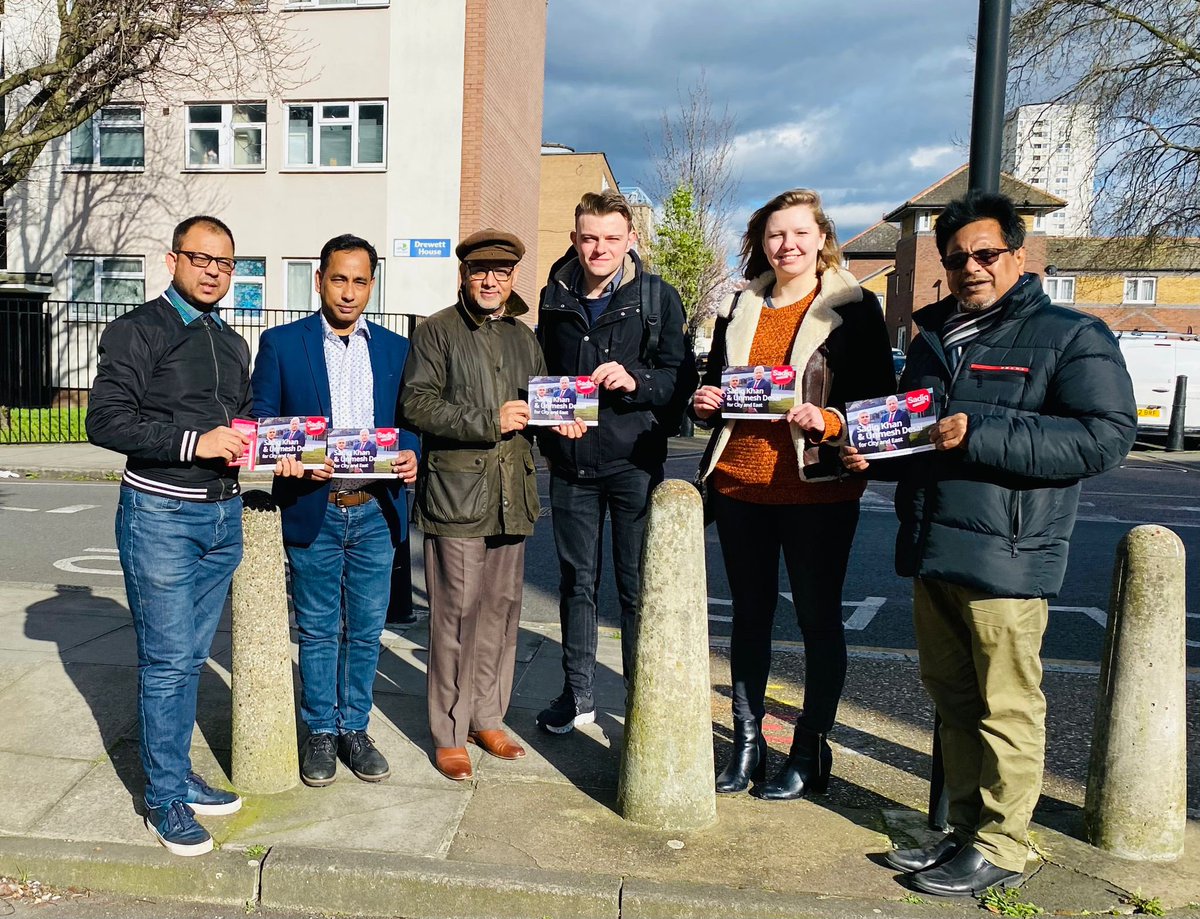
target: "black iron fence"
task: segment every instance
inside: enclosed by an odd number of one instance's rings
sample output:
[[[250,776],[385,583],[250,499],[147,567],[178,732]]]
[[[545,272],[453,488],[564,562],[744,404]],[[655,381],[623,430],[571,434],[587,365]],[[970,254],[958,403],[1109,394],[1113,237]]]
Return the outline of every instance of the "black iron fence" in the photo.
[[[0,304],[0,442],[17,444],[82,442],[86,440],[85,421],[89,390],[96,371],[97,342],[108,323],[134,306],[70,301],[8,300]],[[307,311],[262,309],[252,311],[230,310],[221,314],[247,340],[254,360],[261,331],[308,316]],[[406,314],[372,313],[367,318],[395,332],[409,336],[416,318]]]

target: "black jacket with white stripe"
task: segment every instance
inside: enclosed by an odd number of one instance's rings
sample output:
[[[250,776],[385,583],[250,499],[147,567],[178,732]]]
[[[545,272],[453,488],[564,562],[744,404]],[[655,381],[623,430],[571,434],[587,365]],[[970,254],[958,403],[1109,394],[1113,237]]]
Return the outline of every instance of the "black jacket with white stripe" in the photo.
[[[238,470],[219,460],[196,458],[198,437],[218,426],[228,426],[234,417],[250,418],[249,349],[244,339],[227,324],[219,325],[205,317],[185,325],[177,309],[163,296],[114,320],[100,337],[98,372],[90,394],[86,424],[89,442],[128,456],[122,483],[138,490],[190,501],[218,501],[239,495]]]

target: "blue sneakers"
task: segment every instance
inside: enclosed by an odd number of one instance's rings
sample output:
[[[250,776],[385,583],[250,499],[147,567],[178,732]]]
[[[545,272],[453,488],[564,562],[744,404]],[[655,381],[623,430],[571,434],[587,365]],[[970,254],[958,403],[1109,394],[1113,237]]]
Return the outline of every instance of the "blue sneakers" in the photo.
[[[240,797],[235,793],[214,788],[207,784],[203,778],[193,772],[189,772],[186,779],[186,795],[184,801],[195,814],[214,816],[228,815],[238,811],[242,804]]]
[[[172,854],[183,856],[197,856],[210,852],[213,848],[212,836],[194,818],[192,810],[181,800],[176,800],[163,807],[149,809],[144,821],[152,836]]]

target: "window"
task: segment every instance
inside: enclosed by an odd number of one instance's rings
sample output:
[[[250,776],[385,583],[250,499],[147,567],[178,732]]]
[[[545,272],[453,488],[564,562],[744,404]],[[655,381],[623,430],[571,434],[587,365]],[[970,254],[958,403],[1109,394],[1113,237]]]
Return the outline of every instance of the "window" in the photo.
[[[265,260],[256,259],[236,258],[229,292],[220,304],[221,308],[232,313],[230,321],[247,320],[254,322],[260,321],[264,304]]]
[[[1034,216],[1033,225],[1033,229],[1036,231],[1043,231],[1045,227],[1045,215],[1039,213]]]
[[[1156,278],[1127,278],[1125,280],[1123,303],[1154,303],[1156,298]]]
[[[1046,145],[1042,143],[1036,143],[1032,144],[1033,149],[1043,149]]]
[[[285,309],[309,312],[320,308],[320,299],[315,288],[315,273],[319,266],[319,259],[287,259],[285,263],[285,286],[286,290]],[[369,314],[380,312],[384,286],[384,259],[378,259],[375,275],[375,284],[365,312]]]
[[[247,169],[260,170],[264,168],[264,145],[266,114],[266,103],[232,104],[212,104],[188,105],[187,169]]]
[[[135,106],[106,106],[72,131],[70,137],[70,164],[74,166],[140,170],[144,168],[144,122],[142,108]]]
[[[145,299],[144,260],[141,256],[74,256],[69,258],[69,297],[72,302],[69,311],[69,319],[112,319],[125,311],[122,305],[140,305]]]
[[[917,215],[916,220],[916,229],[918,232],[929,231],[932,229],[932,215],[928,212],[922,212]]]
[[[1074,303],[1075,295],[1075,277],[1056,276],[1054,277],[1046,277],[1044,281],[1044,290],[1053,303],[1069,304]]]
[[[386,145],[386,102],[324,102],[311,104],[287,104],[287,166],[292,167],[314,167],[334,169],[375,168],[385,165]]]

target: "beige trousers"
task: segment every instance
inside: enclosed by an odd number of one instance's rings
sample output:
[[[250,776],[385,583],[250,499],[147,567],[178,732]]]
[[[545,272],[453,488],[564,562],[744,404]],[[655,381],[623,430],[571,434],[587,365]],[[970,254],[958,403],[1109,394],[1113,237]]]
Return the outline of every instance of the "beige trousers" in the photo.
[[[430,640],[428,674],[428,710],[432,738],[436,747],[465,747],[469,731],[501,728],[511,695],[515,665],[515,654],[522,600],[524,537],[458,537],[424,536],[425,569],[430,608]]]
[[[1044,763],[1046,702],[1042,690],[1041,644],[1048,617],[1047,600],[992,597],[975,589],[938,580],[914,579],[914,622],[919,652],[921,676],[942,720],[940,733],[951,826],[994,864],[1007,870],[1024,871],[1028,855],[1028,826],[1040,794]]]

